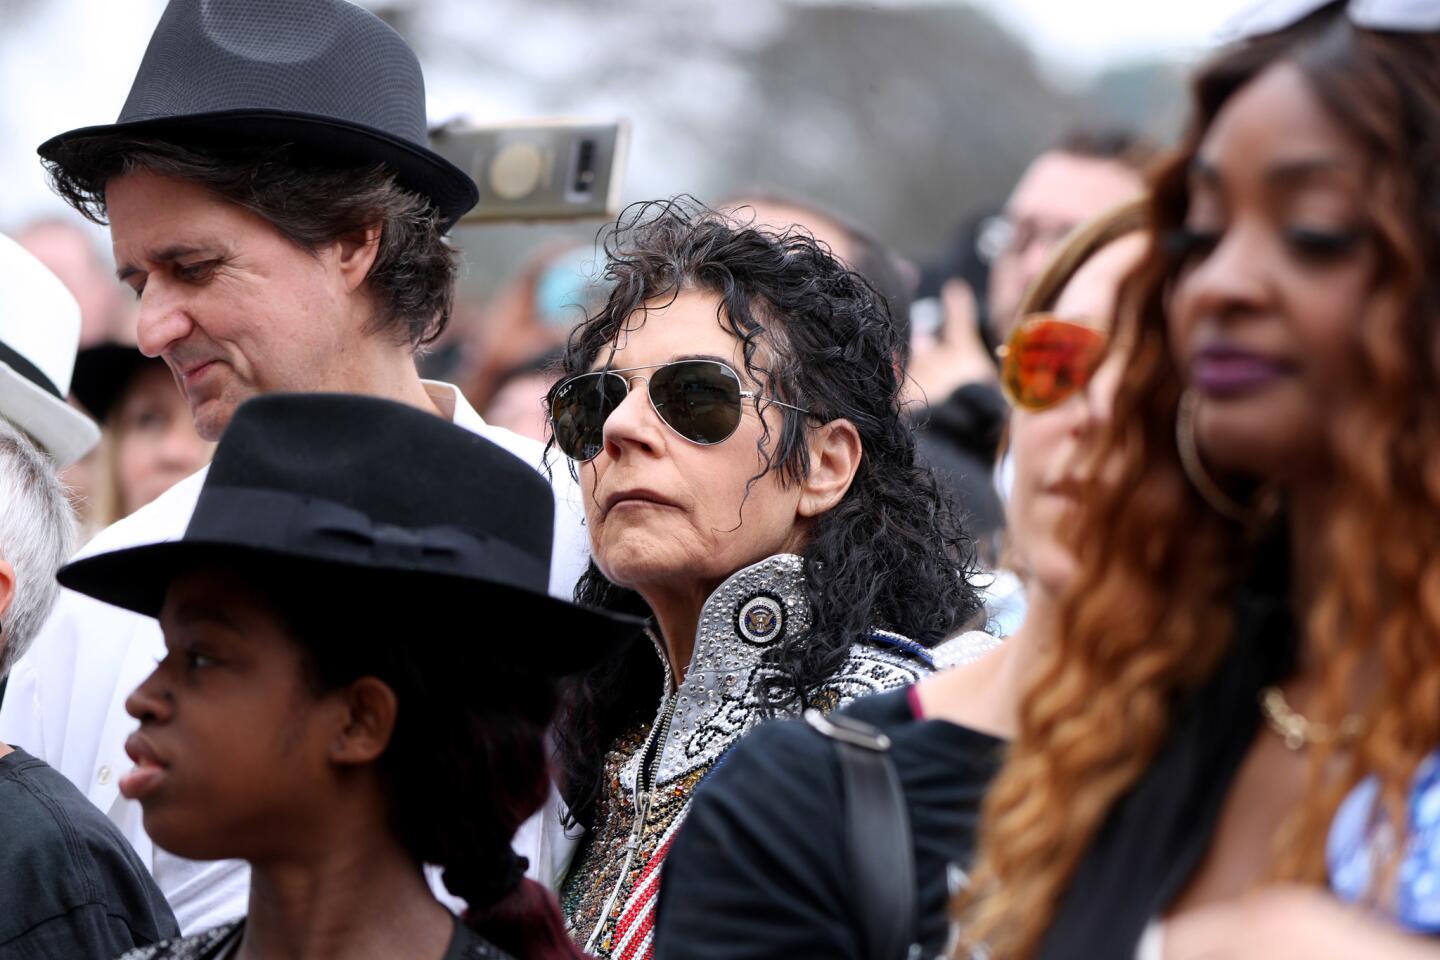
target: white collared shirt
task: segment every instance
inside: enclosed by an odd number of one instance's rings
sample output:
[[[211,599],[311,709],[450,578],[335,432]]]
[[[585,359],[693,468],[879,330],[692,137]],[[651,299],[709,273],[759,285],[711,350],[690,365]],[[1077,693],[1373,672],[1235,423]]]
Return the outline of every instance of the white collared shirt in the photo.
[[[119,796],[118,779],[131,766],[122,744],[137,723],[125,712],[125,699],[150,673],[166,651],[157,621],[63,589],[55,608],[29,652],[13,667],[0,716],[0,741],[21,746],[65,775],[120,828],[152,873],[171,906],[183,934],[189,935],[245,915],[249,890],[249,868],[243,861],[190,862],[157,849],[143,829],[140,804]],[[453,385],[424,380],[427,395],[452,422],[490,440],[546,474],[557,496],[550,593],[568,600],[589,558],[580,495],[563,457],[545,469],[542,443],[487,424]],[[185,479],[151,503],[100,532],[78,552],[77,558],[143,544],[181,539],[196,504],[208,467]]]

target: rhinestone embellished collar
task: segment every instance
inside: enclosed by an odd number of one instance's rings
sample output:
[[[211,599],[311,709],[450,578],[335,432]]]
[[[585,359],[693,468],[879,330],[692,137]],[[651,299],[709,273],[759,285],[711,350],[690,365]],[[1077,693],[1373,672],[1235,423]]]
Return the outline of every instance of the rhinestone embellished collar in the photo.
[[[664,784],[716,759],[754,723],[762,655],[788,636],[809,631],[812,615],[806,594],[803,558],[793,554],[778,554],[735,572],[711,594],[701,610],[692,657],[683,682],[676,688],[663,645],[653,631],[651,637],[666,669],[666,698],[676,696],[675,709],[665,742],[660,746],[654,783]],[[638,757],[621,772],[627,790],[633,791],[638,771]]]
[[[665,672],[665,682],[656,717],[647,730],[618,743],[606,768],[606,801],[594,841],[584,851],[567,884],[567,912],[578,930],[588,931],[598,957],[650,956],[657,879],[671,838],[683,822],[696,787],[740,739],[769,715],[760,699],[769,668],[762,660],[776,645],[811,631],[813,620],[807,597],[803,558],[781,553],[734,573],[706,600],[698,620],[693,653],[682,683],[675,685],[664,645],[655,631],[649,632]],[[808,703],[826,712],[858,698],[904,687],[933,672],[936,653],[898,634],[873,629],[854,639],[845,662],[807,694]]]

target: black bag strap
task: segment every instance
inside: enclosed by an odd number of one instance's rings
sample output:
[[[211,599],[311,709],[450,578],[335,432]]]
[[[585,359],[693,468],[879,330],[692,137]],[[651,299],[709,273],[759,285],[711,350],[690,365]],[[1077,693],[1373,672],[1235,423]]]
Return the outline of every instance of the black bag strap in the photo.
[[[889,737],[869,724],[842,715],[825,716],[812,708],[803,714],[807,723],[835,744],[842,772],[846,839],[862,941],[868,960],[906,960],[915,941],[916,913],[916,881],[912,837],[904,796],[891,755]]]

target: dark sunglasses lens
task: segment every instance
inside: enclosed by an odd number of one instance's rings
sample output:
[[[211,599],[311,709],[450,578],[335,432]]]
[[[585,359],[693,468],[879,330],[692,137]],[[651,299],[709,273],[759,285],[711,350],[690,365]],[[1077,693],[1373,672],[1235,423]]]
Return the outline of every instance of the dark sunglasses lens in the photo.
[[[1014,403],[1023,408],[1038,410],[1053,406],[1085,387],[1103,359],[1106,347],[1105,334],[1083,324],[1051,318],[1038,318],[1025,321],[1011,338],[1002,372],[1005,389]]]
[[[739,425],[742,412],[739,381],[736,374],[726,366],[708,361],[680,361],[655,370],[649,382],[650,397],[658,414],[669,426],[686,439],[703,444],[718,444],[733,434]]]
[[[579,375],[559,384],[550,397],[550,417],[556,443],[566,456],[579,461],[588,461],[597,456],[604,447],[603,426],[609,416],[627,396],[626,382],[617,375],[597,372]]]

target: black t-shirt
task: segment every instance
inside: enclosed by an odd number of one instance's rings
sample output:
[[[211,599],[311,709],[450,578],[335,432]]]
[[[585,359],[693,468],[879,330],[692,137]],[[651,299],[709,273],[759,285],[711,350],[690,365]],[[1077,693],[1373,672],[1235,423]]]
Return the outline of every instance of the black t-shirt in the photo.
[[[697,791],[689,816],[675,839],[662,876],[656,939],[657,958],[722,958],[738,960],[765,958],[862,958],[864,953],[846,848],[842,776],[834,744],[798,720],[769,723],[748,736]],[[841,712],[882,729],[892,740],[891,753],[908,806],[917,874],[918,939],[927,957],[941,953],[948,933],[949,865],[967,866],[972,856],[982,797],[1000,765],[1003,741],[945,721],[916,721],[905,690],[860,699]]]
[[[1035,955],[1044,960],[1089,960],[1096,957],[1131,957],[1151,920],[1164,915],[1204,863],[1220,821],[1228,794],[1261,726],[1260,693],[1266,686],[1281,683],[1294,672],[1300,641],[1291,611],[1288,544],[1281,534],[1256,549],[1250,560],[1252,567],[1233,597],[1234,635],[1213,674],[1195,690],[1178,698],[1164,741],[1137,780],[1112,805],[1067,882]]]
[[[130,844],[108,819],[63,776],[43,762],[17,749],[0,759],[0,960],[53,960],[63,958],[112,958],[138,945],[147,945],[179,934],[171,910]]]

